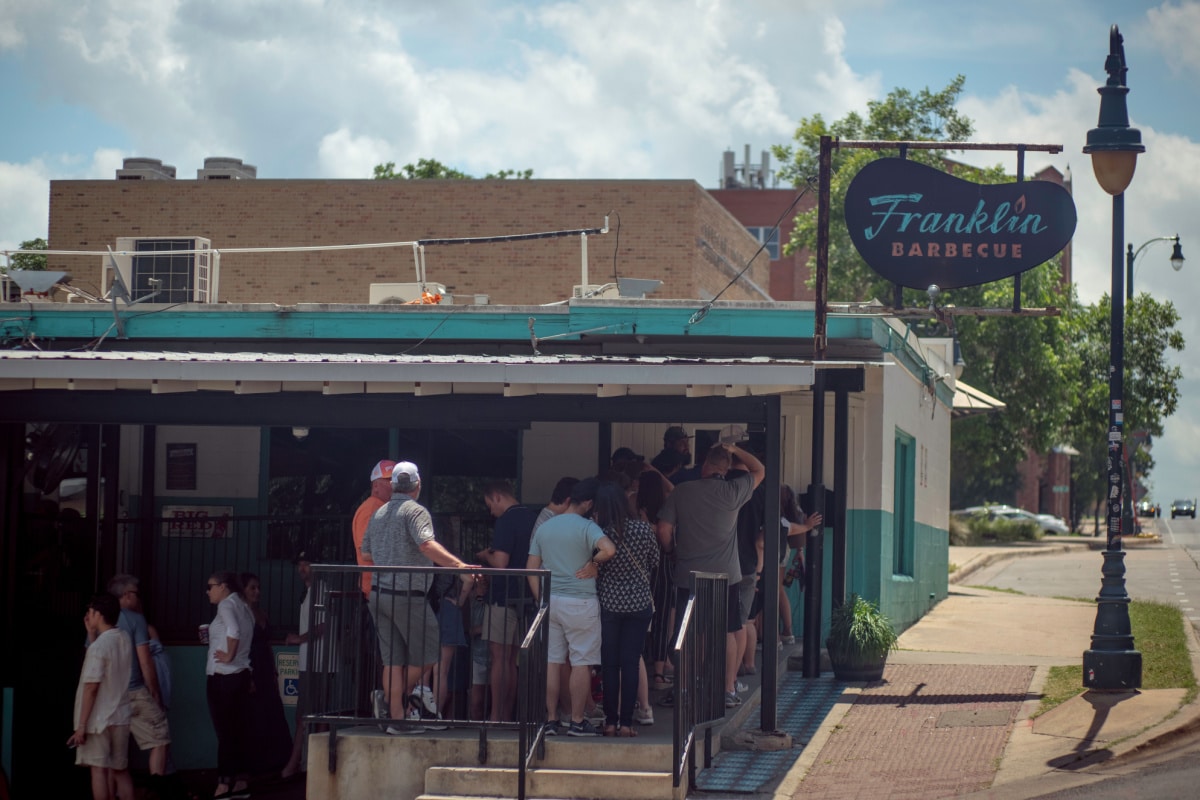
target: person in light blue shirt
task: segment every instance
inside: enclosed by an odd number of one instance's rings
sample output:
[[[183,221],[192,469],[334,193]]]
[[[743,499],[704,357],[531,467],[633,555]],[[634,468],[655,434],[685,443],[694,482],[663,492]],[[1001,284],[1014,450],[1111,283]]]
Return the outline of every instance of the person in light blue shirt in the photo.
[[[531,540],[526,568],[532,570],[547,569],[551,574],[551,586],[548,607],[548,661],[551,666],[547,673],[547,733],[558,733],[557,711],[560,682],[560,666],[570,657],[571,668],[569,682],[571,705],[571,722],[566,734],[573,736],[596,736],[600,733],[584,715],[590,684],[591,666],[600,664],[600,607],[596,592],[598,564],[612,558],[616,551],[615,545],[595,523],[586,518],[593,504],[598,482],[594,477],[578,482],[571,492],[569,505],[564,512],[544,522],[535,532]],[[534,598],[540,600],[541,585],[536,576],[530,576],[529,580]]]

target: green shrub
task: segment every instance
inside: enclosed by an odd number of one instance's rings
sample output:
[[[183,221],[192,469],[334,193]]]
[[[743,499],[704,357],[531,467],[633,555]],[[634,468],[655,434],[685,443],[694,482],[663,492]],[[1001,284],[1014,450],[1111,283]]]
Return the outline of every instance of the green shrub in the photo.
[[[853,667],[869,665],[884,657],[896,644],[898,638],[887,616],[880,611],[877,605],[853,593],[842,606],[834,608],[831,614],[830,631],[827,646],[831,660]]]
[[[1042,529],[1031,520],[1014,520],[1001,517],[989,518],[981,513],[966,518],[966,524],[976,544],[999,543],[1008,543],[1020,541],[1036,541],[1042,537]]]

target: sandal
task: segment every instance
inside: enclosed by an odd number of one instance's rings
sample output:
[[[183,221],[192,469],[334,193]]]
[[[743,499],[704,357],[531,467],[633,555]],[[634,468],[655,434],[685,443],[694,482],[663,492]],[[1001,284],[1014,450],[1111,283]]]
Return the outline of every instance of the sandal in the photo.
[[[672,688],[675,676],[661,673],[655,673],[652,678],[653,688],[657,690]]]
[[[617,727],[616,733],[615,735],[619,738],[634,738],[638,736],[638,732],[630,726],[621,725]]]
[[[618,726],[612,725],[605,725],[601,734],[605,737],[614,737],[618,735]]]

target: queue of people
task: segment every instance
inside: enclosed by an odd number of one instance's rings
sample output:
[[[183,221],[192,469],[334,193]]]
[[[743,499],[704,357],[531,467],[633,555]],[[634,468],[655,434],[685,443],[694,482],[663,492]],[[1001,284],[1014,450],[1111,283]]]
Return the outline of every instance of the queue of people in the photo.
[[[371,709],[386,734],[398,735],[439,728],[450,696],[451,665],[461,661],[469,682],[468,716],[502,722],[515,719],[518,648],[538,603],[542,586],[536,576],[481,576],[479,569],[547,570],[550,574],[546,735],[635,737],[638,725],[652,725],[651,689],[671,704],[674,671],[669,656],[696,572],[726,573],[729,577],[726,622],[725,705],[732,708],[742,703],[739,675],[754,672],[754,651],[764,576],[783,582],[798,569],[805,537],[822,523],[820,516],[803,514],[790,487],[781,487],[781,559],[778,565],[763,565],[765,467],[756,456],[734,443],[712,446],[693,466],[689,433],[675,425],[664,434],[664,448],[650,463],[627,447],[614,451],[610,468],[595,478],[561,478],[547,505],[538,511],[519,502],[510,483],[488,482],[481,498],[495,520],[492,541],[468,563],[439,541],[429,510],[420,503],[422,480],[416,463],[381,460],[370,472],[370,494],[354,515],[352,532],[369,630],[378,649],[379,684],[371,692]],[[91,767],[95,798],[125,797],[128,792],[128,736],[148,752],[152,781],[164,781],[170,738],[163,687],[170,688],[164,653],[156,662],[135,576],[117,575],[109,584],[110,593],[91,602],[85,620],[90,645],[80,685],[71,745],[78,747],[77,762]],[[249,798],[249,775],[270,770],[288,777],[304,769],[304,724],[290,737],[277,687],[257,575],[218,571],[209,577],[204,591],[216,614],[200,631],[206,649],[206,696],[218,745],[216,798]],[[286,643],[321,648],[320,663],[333,663],[322,615],[328,588],[313,579],[309,555],[301,553],[296,566],[305,585],[300,628]],[[305,673],[309,661],[302,652],[299,721],[305,718],[328,675]],[[368,569],[375,566],[433,567],[454,567],[456,575]],[[779,603],[785,641],[791,636],[790,607],[782,590]]]
[[[373,709],[386,733],[399,735],[439,727],[450,681],[447,660],[460,654],[471,663],[470,717],[500,722],[514,720],[518,649],[542,590],[538,579],[478,575],[477,568],[543,570],[550,572],[546,730],[547,735],[636,737],[635,724],[654,724],[648,697],[651,689],[665,693],[664,704],[670,704],[673,679],[669,651],[680,621],[674,612],[691,594],[694,571],[729,575],[726,628],[725,706],[738,706],[744,689],[737,676],[753,671],[763,573],[782,581],[792,547],[798,556],[805,535],[821,523],[820,515],[804,516],[784,486],[782,564],[766,572],[762,563],[765,502],[761,491],[766,469],[757,457],[733,443],[711,447],[691,471],[690,435],[675,425],[664,436],[664,450],[649,463],[627,447],[614,452],[611,467],[599,476],[582,480],[564,476],[541,513],[519,502],[511,485],[501,480],[486,484],[482,499],[496,521],[491,542],[468,564],[438,540],[430,514],[418,501],[421,490],[419,468],[411,462],[380,462],[372,473],[374,498],[376,477],[390,473],[393,496],[385,501],[367,500],[373,508],[356,538],[359,564],[414,567],[441,566],[463,570],[452,587],[439,588],[426,572],[374,572],[367,595],[385,673]],[[780,601],[785,620],[791,620],[786,598]]]

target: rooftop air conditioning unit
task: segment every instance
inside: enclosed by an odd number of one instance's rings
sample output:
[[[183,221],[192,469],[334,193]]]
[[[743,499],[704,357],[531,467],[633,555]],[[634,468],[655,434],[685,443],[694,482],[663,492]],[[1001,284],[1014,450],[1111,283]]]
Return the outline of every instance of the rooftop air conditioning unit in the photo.
[[[619,297],[619,290],[617,284],[594,285],[587,284],[583,285],[574,285],[572,295],[573,299],[615,299]]]
[[[118,237],[113,255],[102,256],[101,285],[107,295],[116,281],[112,273],[114,265],[130,295],[129,302],[141,300],[158,303],[216,303],[218,298],[219,254],[212,252],[210,239],[194,237]]]

